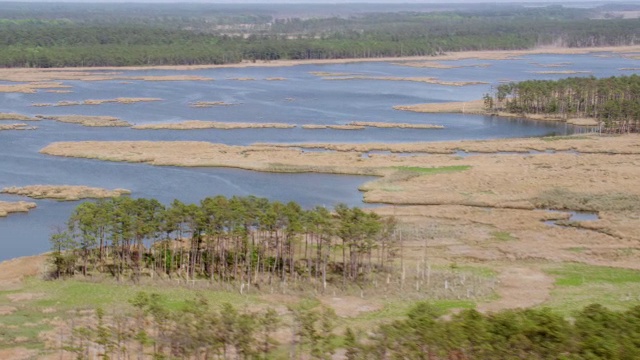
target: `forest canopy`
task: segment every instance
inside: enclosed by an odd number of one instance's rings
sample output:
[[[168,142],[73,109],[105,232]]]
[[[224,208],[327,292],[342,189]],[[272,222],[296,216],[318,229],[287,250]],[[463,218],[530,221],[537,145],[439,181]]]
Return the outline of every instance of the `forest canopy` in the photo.
[[[640,28],[638,19],[605,18],[607,7],[582,9],[553,5],[531,8],[518,5],[489,6],[480,4],[464,7],[422,4],[406,4],[394,10],[387,5],[363,5],[356,9],[351,4],[339,5],[345,12],[338,12],[327,5],[317,4],[308,8],[297,6],[174,4],[126,4],[111,5],[105,4],[38,4],[7,3],[0,15],[0,67],[44,67],[220,64],[262,60],[364,58],[433,55],[448,51],[525,49],[543,45],[579,47],[632,45],[640,42]]]
[[[573,77],[557,80],[530,80],[514,83],[502,84],[497,87],[494,94],[485,96],[485,104],[490,111],[505,111],[516,114],[522,113],[551,115],[563,118],[585,117],[598,119],[608,131],[623,132],[636,132],[640,130],[640,76],[635,75],[604,78],[586,77]]]

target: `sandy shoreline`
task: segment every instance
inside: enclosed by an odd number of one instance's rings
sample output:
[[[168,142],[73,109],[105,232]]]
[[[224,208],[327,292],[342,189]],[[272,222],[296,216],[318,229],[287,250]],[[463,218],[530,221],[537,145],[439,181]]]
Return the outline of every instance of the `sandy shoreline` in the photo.
[[[310,60],[287,60],[265,61],[245,61],[235,64],[213,65],[187,65],[165,66],[140,66],[118,67],[88,67],[50,68],[45,69],[35,68],[8,68],[0,69],[0,79],[4,79],[14,72],[35,72],[50,73],[80,71],[101,70],[144,70],[148,69],[159,70],[190,70],[224,68],[274,67],[282,67],[313,64],[317,65],[340,64],[368,62],[428,61],[438,61],[472,59],[479,59],[494,60],[515,58],[527,55],[546,54],[586,54],[596,52],[632,53],[640,52],[640,45],[634,46],[608,47],[573,48],[544,47],[527,50],[468,51],[462,52],[454,52],[433,56],[405,57],[391,57],[344,59]]]

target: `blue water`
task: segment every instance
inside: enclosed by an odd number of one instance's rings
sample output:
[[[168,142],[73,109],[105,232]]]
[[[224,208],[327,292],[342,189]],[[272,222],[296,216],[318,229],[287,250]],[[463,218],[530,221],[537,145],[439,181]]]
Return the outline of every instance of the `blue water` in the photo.
[[[553,71],[572,70],[593,72],[574,76],[597,76],[628,75],[632,73],[618,68],[638,67],[638,60],[615,57],[604,58],[591,55],[534,55],[520,59],[495,61],[479,60],[443,61],[452,64],[491,64],[485,68],[474,67],[450,69],[414,68],[381,62],[283,67],[206,69],[183,71],[152,70],[122,72],[122,76],[161,75],[185,75],[209,77],[215,81],[180,81],[158,82],[129,80],[89,81],[63,81],[73,93],[0,94],[0,112],[15,112],[30,115],[56,115],[77,114],[114,116],[135,124],[175,122],[185,120],[209,120],[229,122],[283,122],[298,125],[292,129],[200,130],[184,131],[158,130],[135,130],[127,128],[91,128],[48,121],[30,123],[40,128],[35,131],[0,131],[0,187],[40,184],[68,184],[130,189],[133,197],[152,197],[167,203],[177,198],[185,202],[197,202],[207,196],[255,195],[282,201],[296,201],[307,207],[318,205],[332,206],[341,202],[354,206],[364,206],[358,187],[372,178],[318,174],[272,174],[232,169],[159,167],[141,164],[113,163],[94,160],[60,158],[38,154],[40,149],[54,141],[111,140],[190,140],[240,145],[262,142],[289,143],[320,142],[409,142],[537,136],[572,133],[576,128],[565,124],[458,114],[422,114],[392,110],[393,106],[430,102],[464,101],[477,99],[505,80],[556,79],[568,76],[560,74],[537,74],[532,71]],[[48,251],[48,238],[54,227],[62,226],[77,202],[64,203],[37,199],[38,208],[27,214],[13,214],[0,220],[0,260]],[[435,77],[445,81],[484,81],[488,84],[458,87],[412,82],[361,80],[329,80],[313,75],[313,71],[350,73],[368,76]],[[370,128],[358,131],[322,130],[304,130],[300,126],[306,124],[345,124],[352,121],[369,121],[434,124],[445,126],[443,130],[385,129]],[[33,107],[32,103],[51,103],[92,99],[111,99],[118,97],[161,97],[161,102],[53,107]],[[193,108],[188,105],[197,101],[223,101],[235,105],[207,108]],[[571,62],[562,68],[543,68],[531,63],[549,64]],[[0,195],[0,201],[32,200],[23,197]],[[285,81],[265,81],[271,77],[283,77]],[[239,81],[230,79],[247,77],[256,81]]]

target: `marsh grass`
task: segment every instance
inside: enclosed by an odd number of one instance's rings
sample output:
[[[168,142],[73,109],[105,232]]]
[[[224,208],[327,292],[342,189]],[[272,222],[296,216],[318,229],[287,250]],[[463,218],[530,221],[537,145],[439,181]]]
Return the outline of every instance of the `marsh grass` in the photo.
[[[640,211],[640,196],[634,194],[620,193],[609,193],[597,194],[581,193],[562,188],[555,188],[543,192],[533,200],[535,207],[561,210],[565,209],[579,211],[588,211],[592,212],[603,211]]]
[[[436,174],[457,172],[462,171],[468,170],[472,167],[468,165],[457,165],[453,166],[449,166],[428,168],[424,167],[403,166],[393,167],[401,172],[405,172],[423,175],[431,175]]]
[[[555,287],[548,302],[542,304],[569,314],[592,303],[597,303],[615,310],[622,310],[640,304],[640,271],[636,270],[572,263],[568,263],[547,269],[547,273],[555,277]]]

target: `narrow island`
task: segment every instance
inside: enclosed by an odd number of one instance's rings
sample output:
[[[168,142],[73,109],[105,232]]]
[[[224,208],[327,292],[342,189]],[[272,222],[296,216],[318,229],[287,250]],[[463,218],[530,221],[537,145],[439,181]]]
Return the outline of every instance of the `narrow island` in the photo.
[[[75,201],[83,199],[98,199],[118,197],[131,194],[131,191],[124,189],[116,189],[112,190],[100,188],[84,186],[62,185],[33,185],[21,187],[7,187],[1,190],[0,193],[25,196],[35,199],[51,199],[65,201]]]
[[[18,202],[12,202],[0,201],[0,217],[7,217],[10,213],[27,212],[32,209],[36,208],[36,204],[32,202],[26,202],[22,201]]]
[[[92,127],[130,127],[131,124],[118,118],[109,116],[99,116],[77,115],[63,115],[59,116],[47,115],[37,115],[36,117],[43,120],[53,120],[65,123],[78,124],[83,126]]]

